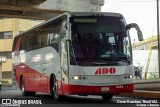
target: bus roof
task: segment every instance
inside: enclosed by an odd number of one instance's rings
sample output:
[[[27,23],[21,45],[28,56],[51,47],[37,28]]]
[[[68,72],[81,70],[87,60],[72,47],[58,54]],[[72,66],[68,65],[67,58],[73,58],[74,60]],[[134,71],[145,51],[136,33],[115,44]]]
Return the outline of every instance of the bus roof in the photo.
[[[70,16],[106,16],[119,17],[123,17],[120,13],[116,13],[106,12],[66,12],[62,14],[48,20],[37,25],[26,31],[22,33],[17,35],[15,38],[22,35],[30,32],[35,29],[40,27],[51,22],[56,19],[65,15]]]

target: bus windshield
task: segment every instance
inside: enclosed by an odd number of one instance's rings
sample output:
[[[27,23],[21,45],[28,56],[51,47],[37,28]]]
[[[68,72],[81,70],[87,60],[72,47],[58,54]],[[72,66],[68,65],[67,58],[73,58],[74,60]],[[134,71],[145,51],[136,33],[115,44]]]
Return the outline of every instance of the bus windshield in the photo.
[[[120,17],[98,16],[92,17],[86,17],[88,16],[84,17],[73,17],[70,19],[72,32],[71,39],[71,57],[75,57],[74,58],[77,62],[82,61],[105,61],[109,60],[120,61],[120,60],[127,61],[131,60],[131,53],[130,40],[128,36],[127,35],[126,31],[124,27],[125,26]]]

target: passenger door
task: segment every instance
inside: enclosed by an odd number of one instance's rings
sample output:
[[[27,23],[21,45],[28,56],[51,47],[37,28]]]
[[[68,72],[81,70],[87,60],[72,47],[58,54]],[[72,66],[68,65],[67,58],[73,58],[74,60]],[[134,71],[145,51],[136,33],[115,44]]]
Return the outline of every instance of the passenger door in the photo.
[[[62,88],[62,91],[64,95],[68,95],[69,93],[69,81],[68,74],[69,76],[68,71],[68,61],[67,52],[67,48],[66,37],[62,35],[61,36],[61,53],[60,51],[61,55],[61,82],[62,86],[61,84]]]

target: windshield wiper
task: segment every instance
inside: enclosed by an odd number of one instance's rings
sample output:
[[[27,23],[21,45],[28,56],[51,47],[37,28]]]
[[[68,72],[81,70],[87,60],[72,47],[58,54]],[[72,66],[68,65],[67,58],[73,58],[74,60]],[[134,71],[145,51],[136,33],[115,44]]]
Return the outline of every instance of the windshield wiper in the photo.
[[[132,61],[125,59],[127,60],[119,58],[108,57],[110,58],[97,59],[96,61],[100,62],[103,61],[101,62],[106,61],[118,61],[127,62],[128,63]]]

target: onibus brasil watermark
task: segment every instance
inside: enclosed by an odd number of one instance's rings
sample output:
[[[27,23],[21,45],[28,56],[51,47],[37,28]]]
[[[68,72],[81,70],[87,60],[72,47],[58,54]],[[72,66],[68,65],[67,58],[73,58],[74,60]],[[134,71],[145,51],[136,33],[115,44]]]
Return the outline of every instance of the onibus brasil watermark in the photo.
[[[122,104],[136,104],[136,107],[153,107],[151,106],[155,107],[159,107],[159,104],[157,100],[117,100],[117,103]]]
[[[10,106],[14,107],[17,106],[15,107],[20,107],[21,104],[42,104],[42,101],[40,100],[27,100],[29,99],[25,100],[27,99],[21,100],[17,99],[19,100],[15,99],[2,99],[2,105],[1,103],[0,107],[8,107],[6,106],[12,107]]]

